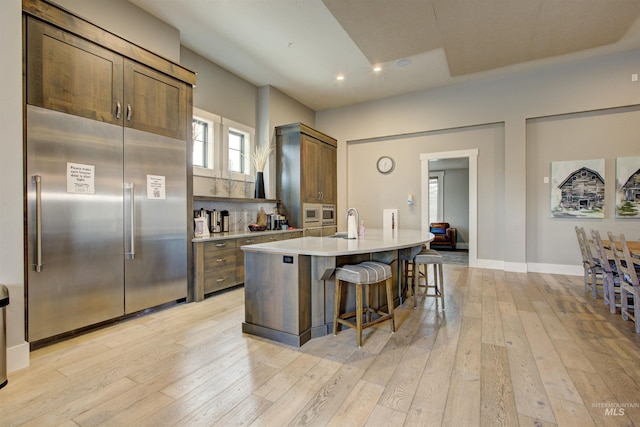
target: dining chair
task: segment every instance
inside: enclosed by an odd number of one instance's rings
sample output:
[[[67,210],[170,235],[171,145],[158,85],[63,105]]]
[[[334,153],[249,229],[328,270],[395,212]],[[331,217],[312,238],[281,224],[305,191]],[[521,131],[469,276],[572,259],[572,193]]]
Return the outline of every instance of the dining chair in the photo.
[[[632,257],[623,234],[616,235],[608,231],[610,244],[620,277],[621,316],[625,320],[633,320],[635,324],[635,332],[640,333],[640,295],[640,285],[638,279],[638,274],[640,274],[640,260]],[[631,298],[634,304],[629,303]]]
[[[615,260],[610,258],[605,249],[599,231],[592,229],[590,245],[593,250],[594,259],[601,269],[602,273],[604,303],[609,306],[610,312],[614,315],[621,306],[620,299],[620,279]]]
[[[575,229],[580,250],[582,255],[584,274],[585,292],[589,292],[591,290],[593,298],[597,298],[598,288],[603,286],[602,271],[594,258],[589,245],[586,233],[582,227],[575,226]]]

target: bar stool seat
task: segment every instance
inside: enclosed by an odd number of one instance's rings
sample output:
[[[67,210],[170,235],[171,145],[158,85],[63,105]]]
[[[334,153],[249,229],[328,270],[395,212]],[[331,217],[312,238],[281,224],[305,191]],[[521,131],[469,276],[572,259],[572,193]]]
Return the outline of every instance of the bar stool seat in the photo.
[[[415,309],[418,295],[417,291],[420,286],[420,266],[425,264],[425,292],[419,296],[428,297],[433,297],[437,298],[436,303],[436,307],[439,299],[441,303],[441,309],[445,310],[444,294],[443,271],[443,258],[441,254],[432,249],[424,249],[414,258],[414,265],[415,273],[412,277],[412,286]],[[427,271],[429,263],[433,265],[434,278],[432,286],[429,282]],[[434,293],[429,293],[429,289],[433,289]],[[419,280],[416,282],[416,277]]]
[[[390,321],[391,331],[395,333],[392,286],[392,271],[390,266],[379,262],[368,261],[353,265],[346,265],[336,268],[335,275],[336,284],[335,289],[333,326],[333,335],[337,335],[338,323],[356,329],[358,347],[362,346],[362,330],[384,321]],[[343,282],[356,285],[356,306],[354,312],[340,313],[342,289]],[[369,288],[373,285],[378,285],[385,282],[388,312],[384,312],[378,309],[373,309],[371,300],[372,293]],[[363,285],[365,286],[367,299],[367,306],[363,307]],[[380,315],[377,319],[371,320],[371,314]],[[355,322],[347,320],[355,316]],[[366,318],[366,322],[363,322],[363,314]]]

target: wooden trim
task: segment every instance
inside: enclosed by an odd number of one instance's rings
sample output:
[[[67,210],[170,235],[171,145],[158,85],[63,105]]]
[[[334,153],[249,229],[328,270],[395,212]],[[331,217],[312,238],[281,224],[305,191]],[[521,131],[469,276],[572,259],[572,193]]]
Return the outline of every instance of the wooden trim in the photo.
[[[189,84],[194,85],[196,81],[196,73],[170,60],[126,40],[78,16],[67,10],[43,0],[23,0],[22,9],[24,13],[49,23],[85,39],[133,60],[149,66],[163,73]]]

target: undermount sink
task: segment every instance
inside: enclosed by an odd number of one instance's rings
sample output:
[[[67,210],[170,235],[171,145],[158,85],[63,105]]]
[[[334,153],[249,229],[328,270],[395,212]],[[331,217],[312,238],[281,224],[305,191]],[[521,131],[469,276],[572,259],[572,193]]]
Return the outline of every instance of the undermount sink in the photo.
[[[328,237],[330,238],[338,238],[349,239],[346,232],[340,232],[342,233],[337,233],[331,236]]]

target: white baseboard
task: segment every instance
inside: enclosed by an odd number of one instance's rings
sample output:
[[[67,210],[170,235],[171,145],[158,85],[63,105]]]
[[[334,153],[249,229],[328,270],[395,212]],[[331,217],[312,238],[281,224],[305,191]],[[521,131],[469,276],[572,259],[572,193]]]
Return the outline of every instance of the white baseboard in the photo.
[[[507,262],[499,260],[478,259],[475,266],[479,268],[502,270],[510,272],[526,273],[529,272],[555,274],[559,274],[577,276],[582,276],[584,273],[582,266],[538,263],[523,263]]]
[[[16,346],[8,347],[7,350],[7,372],[9,373],[17,371],[29,367],[29,361],[30,347],[28,342],[24,342]]]
[[[541,263],[528,263],[527,265],[529,273],[530,272],[556,274],[570,275],[575,276],[582,276],[584,273],[583,267],[574,265],[547,264]]]

